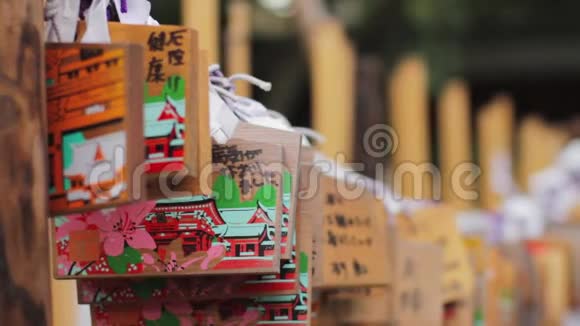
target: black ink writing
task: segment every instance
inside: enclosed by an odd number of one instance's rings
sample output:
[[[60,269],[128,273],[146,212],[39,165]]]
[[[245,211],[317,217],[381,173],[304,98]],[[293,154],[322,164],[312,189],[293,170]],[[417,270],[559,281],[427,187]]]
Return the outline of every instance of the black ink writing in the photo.
[[[239,150],[237,145],[229,145],[224,146],[220,145],[214,145],[212,152],[212,159],[213,163],[229,164],[230,163],[238,163],[247,160],[254,160],[258,155],[262,154],[262,149],[250,150],[244,150],[246,151]]]
[[[338,276],[347,276],[347,267],[345,263],[343,262],[331,262],[332,268],[333,275],[334,274]]]
[[[183,34],[187,31],[184,29],[175,31],[169,32],[169,37],[165,31],[157,32],[152,32],[149,36],[147,43],[149,47],[149,50],[153,52],[158,51],[164,51],[166,46],[174,46],[181,47],[183,44],[183,39],[184,35]]]
[[[148,39],[147,43],[149,47],[149,51],[163,51],[165,46],[166,40],[166,32],[162,31],[158,33],[155,32],[151,33]]]
[[[373,242],[372,237],[368,236],[353,234],[349,234],[341,232],[334,230],[327,230],[327,234],[328,244],[334,247],[342,246],[355,247],[371,247]]]
[[[177,49],[169,51],[168,52],[168,60],[170,65],[178,66],[180,65],[184,65],[184,58],[185,52],[181,49]]]
[[[356,276],[360,276],[368,274],[368,270],[366,266],[358,261],[359,260],[355,259],[353,261],[353,268]]]
[[[153,56],[149,62],[149,65],[147,77],[147,82],[164,82],[165,80],[165,75],[163,71],[163,60],[159,58],[154,57]]]
[[[183,29],[179,30],[170,32],[169,36],[169,40],[168,40],[166,45],[169,46],[173,45],[178,46],[178,47],[183,45],[183,35],[186,31],[186,29]]]

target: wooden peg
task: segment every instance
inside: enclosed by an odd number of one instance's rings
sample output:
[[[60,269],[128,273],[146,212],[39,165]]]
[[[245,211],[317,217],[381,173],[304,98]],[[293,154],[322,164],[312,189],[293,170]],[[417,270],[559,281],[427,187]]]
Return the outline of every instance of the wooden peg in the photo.
[[[472,162],[471,145],[469,92],[468,87],[462,80],[452,80],[447,83],[439,100],[438,117],[438,130],[440,142],[440,157],[442,177],[442,192],[444,200],[460,208],[467,208],[471,206],[471,202],[460,197],[462,189],[454,189],[455,186],[452,179],[455,170],[461,163]],[[462,184],[461,187],[466,186]]]
[[[320,145],[320,149],[327,155],[334,157],[338,153],[344,154],[347,161],[352,158],[352,154],[354,122],[354,92],[355,54],[353,46],[346,36],[343,28],[338,22],[329,20],[313,28],[311,37],[309,41],[311,70],[312,94],[313,103],[312,108],[312,115],[313,127],[326,137],[326,142]]]
[[[498,171],[493,169],[502,164],[499,160],[506,159],[510,164],[512,159],[512,152],[514,109],[512,100],[509,96],[501,95],[495,98],[485,107],[479,113],[477,119],[477,129],[479,145],[479,158],[482,175],[480,179],[480,193],[481,207],[490,210],[495,210],[499,208],[503,201],[503,196],[495,189],[494,179],[497,175]]]
[[[518,132],[518,170],[519,183],[523,190],[529,190],[528,187],[529,178],[535,174],[551,165],[568,138],[568,132],[564,129],[549,125],[539,116],[533,115],[524,118]]]
[[[405,197],[427,199],[432,197],[432,178],[424,175],[424,164],[430,162],[429,128],[428,119],[428,74],[427,67],[423,59],[418,56],[409,56],[402,59],[395,68],[387,88],[387,96],[390,102],[390,121],[398,136],[399,145],[393,155],[392,168],[395,172],[393,183],[402,183],[401,194]],[[421,173],[411,173],[410,178],[401,172],[409,171],[409,163],[414,165],[414,171],[421,171]],[[415,189],[420,185],[422,189]],[[417,177],[421,180],[419,184]]]
[[[228,75],[239,73],[251,73],[251,51],[252,7],[251,3],[246,0],[234,0],[229,2],[228,9],[227,46],[226,47],[226,71]],[[251,84],[244,82],[236,83],[236,94],[247,97],[251,97]]]
[[[199,47],[208,51],[208,61],[211,63],[220,63],[219,38],[220,33],[219,24],[219,0],[185,0],[181,1],[182,9],[182,19],[185,26],[195,29],[199,32]]]

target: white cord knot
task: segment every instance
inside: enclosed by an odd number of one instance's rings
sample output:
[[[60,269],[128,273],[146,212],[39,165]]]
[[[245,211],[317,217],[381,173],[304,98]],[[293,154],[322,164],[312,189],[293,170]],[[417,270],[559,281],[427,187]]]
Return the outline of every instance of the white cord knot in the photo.
[[[232,75],[228,77],[223,75],[218,64],[213,64],[209,66],[210,79],[210,88],[221,96],[228,104],[233,113],[239,118],[244,121],[252,123],[262,124],[256,121],[264,117],[272,118],[281,122],[281,126],[285,129],[296,131],[306,137],[314,140],[318,143],[324,143],[326,140],[323,135],[311,129],[302,127],[292,127],[290,123],[284,115],[276,111],[267,109],[260,103],[254,100],[235,94],[235,89],[234,82],[238,80],[242,80],[252,84],[267,92],[271,90],[272,84],[248,74],[241,73]],[[309,146],[310,144],[304,137],[303,141]]]
[[[45,4],[44,11],[44,19],[48,24],[45,29],[47,30],[47,41],[51,38],[57,41],[57,42],[61,42],[61,38],[59,29],[55,19],[57,15],[59,8],[59,4],[58,0],[47,0]],[[54,37],[49,37],[51,32],[53,33]]]
[[[234,82],[237,80],[244,80],[260,88],[265,91],[270,91],[272,86],[271,83],[262,80],[248,74],[237,74],[227,77],[223,75],[218,64],[212,64],[209,68],[210,78],[210,88],[223,97],[228,103],[230,107],[239,118],[245,121],[253,117],[263,116],[273,111],[267,109],[257,102],[251,99],[235,94]]]
[[[56,15],[58,11],[59,3],[58,5],[58,0],[47,0],[45,5],[44,12],[44,17],[45,21],[48,21],[53,20]]]
[[[80,4],[80,0],[47,0],[44,8],[45,30],[45,40],[48,42],[74,42],[79,17]]]

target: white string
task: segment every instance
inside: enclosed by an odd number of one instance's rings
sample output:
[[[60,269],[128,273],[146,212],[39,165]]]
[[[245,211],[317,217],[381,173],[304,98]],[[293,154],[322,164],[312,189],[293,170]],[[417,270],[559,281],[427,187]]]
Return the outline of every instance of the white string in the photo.
[[[234,81],[241,80],[246,81],[252,84],[257,86],[268,93],[271,89],[273,85],[269,82],[264,81],[253,76],[248,74],[235,74],[227,78],[229,82],[233,84]]]
[[[260,104],[246,97],[240,96],[234,93],[234,87],[233,82],[236,80],[243,80],[260,88],[265,91],[271,91],[271,83],[262,80],[247,74],[237,74],[230,77],[220,76],[210,76],[210,88],[222,96],[228,103],[233,112],[241,119],[245,121],[253,117],[261,116],[268,114],[269,110],[265,108],[256,110],[255,108],[262,105],[258,105],[252,106],[252,104]],[[217,73],[221,74],[220,70],[220,66],[216,64],[209,65],[209,74]]]
[[[80,4],[80,0],[47,0],[44,7],[45,29],[45,38],[46,42],[74,42],[74,40],[77,28]]]
[[[111,41],[108,27],[108,23],[106,11],[108,4],[108,0],[92,0],[90,7],[85,12],[86,30],[81,40],[81,43],[110,43]]]
[[[283,121],[289,126],[291,125],[287,118],[282,114],[276,111],[267,109],[260,103],[254,100],[235,94],[234,82],[240,80],[245,81],[267,92],[271,90],[272,84],[248,74],[240,73],[228,77],[222,76],[215,76],[215,74],[221,75],[220,66],[216,64],[209,65],[210,81],[210,88],[219,94],[228,103],[230,108],[238,118],[248,122],[253,118],[268,116],[278,120]],[[318,143],[324,143],[326,140],[323,135],[311,129],[303,127],[292,127],[293,130],[305,136],[314,140]]]
[[[316,143],[321,144],[326,142],[326,137],[320,133],[312,129],[305,127],[292,127],[295,131],[300,133],[307,137],[316,141]]]
[[[54,33],[57,42],[61,42],[62,39],[61,36],[58,25],[55,20],[59,8],[59,4],[58,0],[47,0],[45,5],[44,12],[44,19],[50,24],[46,28],[47,31],[46,40],[50,40],[51,33]]]

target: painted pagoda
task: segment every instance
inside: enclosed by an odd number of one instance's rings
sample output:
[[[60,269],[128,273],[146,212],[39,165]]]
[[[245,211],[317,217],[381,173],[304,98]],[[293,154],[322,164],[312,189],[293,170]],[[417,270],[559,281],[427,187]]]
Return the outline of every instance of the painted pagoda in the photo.
[[[176,102],[167,95],[163,105],[152,106],[146,110],[147,116],[145,126],[146,158],[150,164],[150,172],[159,172],[169,163],[181,161],[183,157],[184,141],[184,134],[185,118],[178,112]]]
[[[226,221],[217,207],[214,197],[201,200],[193,199],[174,200],[161,200],[147,217],[144,222],[144,226],[158,245],[168,245],[173,239],[183,238],[183,249],[186,254],[198,251],[207,251],[211,246],[213,241],[224,242],[227,250],[226,257],[252,257],[269,255],[274,248],[274,223],[269,217],[265,208],[258,202],[257,207],[251,218],[244,223],[240,222],[236,223]]]

